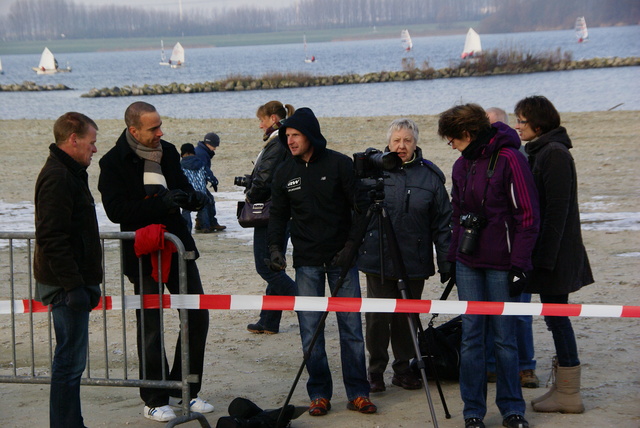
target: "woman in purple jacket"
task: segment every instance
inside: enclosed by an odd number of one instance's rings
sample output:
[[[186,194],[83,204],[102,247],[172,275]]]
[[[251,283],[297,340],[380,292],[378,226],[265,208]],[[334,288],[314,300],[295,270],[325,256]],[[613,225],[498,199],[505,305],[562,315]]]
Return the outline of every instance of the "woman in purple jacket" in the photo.
[[[531,258],[539,227],[538,198],[533,178],[524,155],[518,151],[520,140],[514,130],[500,122],[491,125],[484,110],[477,104],[457,105],[439,115],[438,134],[463,155],[454,163],[452,177],[453,233],[447,260],[455,264],[459,299],[466,301],[516,302],[527,278],[526,273],[532,269]],[[486,413],[487,378],[484,344],[485,322],[494,334],[497,366],[496,403],[503,418],[503,425],[510,428],[529,428],[524,416],[526,405],[520,387],[515,317],[508,316],[463,315],[460,378],[461,396],[464,402],[465,428],[484,428],[483,419]]]

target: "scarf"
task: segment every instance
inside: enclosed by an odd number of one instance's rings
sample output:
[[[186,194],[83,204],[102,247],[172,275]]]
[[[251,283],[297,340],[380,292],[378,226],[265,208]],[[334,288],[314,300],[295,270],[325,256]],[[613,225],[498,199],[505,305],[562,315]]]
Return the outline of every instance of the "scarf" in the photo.
[[[150,148],[139,143],[130,133],[128,129],[126,131],[126,138],[130,147],[137,156],[144,160],[144,167],[143,182],[146,194],[150,196],[156,195],[167,189],[166,179],[163,175],[160,163],[163,154],[161,145],[156,148]]]
[[[484,149],[489,143],[493,137],[497,132],[496,128],[492,128],[488,131],[482,131],[478,134],[477,138],[468,145],[461,153],[464,158],[468,160],[474,160],[478,158],[482,153]]]
[[[263,141],[267,141],[271,135],[271,134],[277,130],[281,127],[284,120],[284,119],[277,122],[276,122],[266,130],[264,135],[263,136]]]

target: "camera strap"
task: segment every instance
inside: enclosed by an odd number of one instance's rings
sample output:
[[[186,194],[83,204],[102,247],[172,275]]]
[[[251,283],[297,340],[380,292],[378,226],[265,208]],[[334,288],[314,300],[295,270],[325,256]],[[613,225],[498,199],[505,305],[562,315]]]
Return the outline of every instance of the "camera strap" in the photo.
[[[488,166],[486,174],[486,182],[483,195],[483,198],[481,202],[481,206],[484,210],[484,206],[489,185],[489,182],[492,177],[494,173],[498,158],[499,156],[500,148],[492,153]],[[464,198],[461,201],[461,209],[464,205]],[[464,195],[465,191],[463,190],[462,194]],[[468,172],[467,176],[470,174]]]

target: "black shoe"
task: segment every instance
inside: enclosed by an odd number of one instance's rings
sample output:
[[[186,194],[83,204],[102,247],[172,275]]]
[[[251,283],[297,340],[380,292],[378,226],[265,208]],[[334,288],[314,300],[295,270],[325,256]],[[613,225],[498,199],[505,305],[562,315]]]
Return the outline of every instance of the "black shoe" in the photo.
[[[392,384],[398,386],[402,387],[404,389],[410,390],[421,389],[422,385],[421,381],[412,374],[410,373],[404,373],[402,374],[395,374],[392,378]]]
[[[370,373],[369,376],[370,392],[373,393],[381,392],[386,390],[383,373]]]
[[[247,330],[252,333],[259,334],[277,334],[278,332],[277,330],[275,331],[265,329],[261,324],[257,323],[253,324],[249,324],[247,327]]]
[[[468,418],[466,419],[465,420],[465,428],[485,428],[485,426],[481,418]]]
[[[529,428],[529,425],[525,418],[522,415],[514,414],[507,417],[503,420],[503,426],[509,428]]]

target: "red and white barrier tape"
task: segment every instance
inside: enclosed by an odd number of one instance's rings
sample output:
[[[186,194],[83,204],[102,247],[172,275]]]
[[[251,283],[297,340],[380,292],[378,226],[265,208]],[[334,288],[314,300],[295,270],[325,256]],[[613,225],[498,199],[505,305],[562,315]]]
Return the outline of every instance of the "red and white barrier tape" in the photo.
[[[357,312],[411,313],[466,314],[501,315],[535,315],[597,317],[621,317],[640,318],[640,306],[620,305],[553,304],[529,303],[423,300],[323,297],[239,295],[168,295],[163,295],[163,308],[184,309],[243,310],[275,310]],[[2,300],[0,304],[0,314],[10,314],[12,305],[14,313],[47,312],[48,307],[34,300]],[[141,309],[140,296],[133,295],[122,298],[107,296],[105,310]],[[158,295],[145,295],[144,300],[144,307],[150,309],[159,308]],[[94,310],[102,310],[102,303]]]

